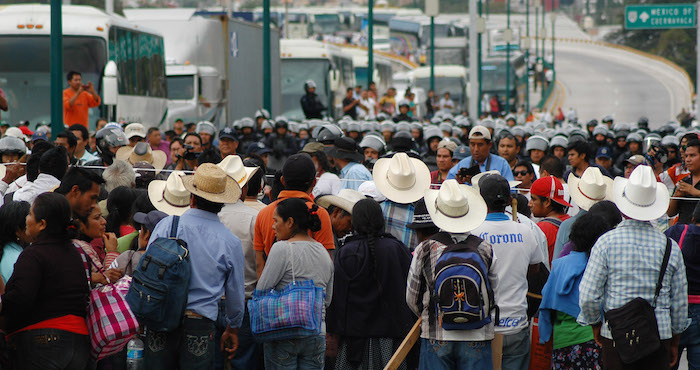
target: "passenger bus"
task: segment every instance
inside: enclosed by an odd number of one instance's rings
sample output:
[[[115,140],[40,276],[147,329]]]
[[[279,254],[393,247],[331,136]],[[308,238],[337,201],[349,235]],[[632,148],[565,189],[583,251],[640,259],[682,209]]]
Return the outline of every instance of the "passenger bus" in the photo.
[[[324,105],[329,108],[326,114],[334,118],[342,116],[342,100],[346,93],[346,88],[355,86],[355,76],[352,57],[343,51],[337,46],[313,40],[288,39],[280,41],[282,109],[282,114],[293,120],[301,120],[305,118],[301,107],[300,100],[305,93],[304,85],[307,80],[313,80],[316,85],[316,93]]]
[[[385,91],[392,86],[393,74],[391,62],[389,59],[375,52],[373,57],[374,59],[374,64],[372,81],[376,84],[378,91]],[[353,65],[355,76],[355,83],[358,85],[362,85],[365,90],[367,88],[368,74],[368,53],[366,49],[354,47],[341,48],[346,53],[352,56]]]
[[[84,85],[91,81],[101,97],[116,96],[116,107],[104,105],[89,110],[89,120],[91,129],[97,117],[106,117],[113,120],[138,121],[148,126],[161,124],[165,121],[167,110],[167,91],[165,73],[164,45],[162,36],[145,28],[135,26],[120,16],[106,13],[90,6],[62,6],[63,41],[63,80],[65,89],[67,85],[65,78],[67,71],[81,72]],[[50,122],[50,5],[10,5],[0,11],[0,86],[9,98],[9,111],[3,114],[3,119],[13,122],[28,120],[32,122]],[[110,76],[116,76],[116,84],[106,82]],[[107,69],[109,76],[105,76]]]
[[[439,99],[448,91],[451,99],[455,104],[455,109],[454,114],[457,114],[468,109],[467,87],[468,87],[467,69],[461,65],[435,65],[435,94]],[[430,67],[419,67],[409,73],[412,86],[423,89],[427,93],[430,89]],[[420,101],[421,104],[425,101]]]
[[[481,87],[482,94],[488,94],[490,98],[493,94],[498,94],[500,103],[505,104],[506,90],[506,52],[502,52],[489,55],[482,60]],[[527,65],[524,54],[518,51],[510,51],[510,94],[509,107],[516,107],[525,101],[528,74],[527,69]]]
[[[392,50],[395,54],[405,57],[416,63],[424,63],[424,57],[430,44],[430,21],[429,17],[423,16],[414,16],[410,17],[394,17],[389,22],[390,39]],[[450,33],[450,24],[444,21],[435,19],[435,38],[448,37]]]

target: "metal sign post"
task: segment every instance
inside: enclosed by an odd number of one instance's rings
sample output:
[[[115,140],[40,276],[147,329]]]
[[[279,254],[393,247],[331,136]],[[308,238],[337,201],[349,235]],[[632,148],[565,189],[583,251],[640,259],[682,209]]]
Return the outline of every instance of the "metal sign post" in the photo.
[[[434,18],[439,15],[439,0],[425,0],[425,14],[430,17],[430,88],[435,94],[434,60],[434,22]]]
[[[51,120],[52,136],[54,137],[64,130],[63,113],[63,100],[62,96],[63,76],[62,37],[62,4],[61,0],[51,0],[51,28],[50,51],[50,67],[51,81],[50,86],[51,96],[50,100],[51,104]]]
[[[479,107],[481,98],[480,93],[479,68],[479,60],[480,42],[478,41],[479,35],[479,13],[477,7],[477,0],[469,0],[469,14],[470,18],[469,29],[469,96],[468,106],[469,116],[475,119],[479,118]]]

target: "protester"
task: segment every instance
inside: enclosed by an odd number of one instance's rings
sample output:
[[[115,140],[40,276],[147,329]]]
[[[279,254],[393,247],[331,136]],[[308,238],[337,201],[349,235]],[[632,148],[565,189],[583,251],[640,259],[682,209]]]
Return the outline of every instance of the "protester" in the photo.
[[[86,269],[87,261],[71,241],[77,234],[77,225],[72,221],[70,204],[61,194],[45,193],[37,196],[26,219],[27,236],[33,241],[19,256],[12,276],[7,283],[2,298],[2,315],[5,320],[5,329],[13,346],[12,361],[16,369],[43,369],[49,367],[60,369],[85,369],[89,359],[89,340],[86,322],[89,282]]]
[[[318,213],[319,209],[317,205],[308,206],[304,199],[290,198],[279,202],[274,209],[274,222],[272,226],[277,240],[270,250],[265,267],[257,284],[257,289],[264,291],[272,289],[281,290],[294,281],[312,280],[315,285],[324,289],[325,295],[320,335],[286,340],[264,342],[265,368],[270,370],[281,369],[322,369],[324,364],[326,324],[326,309],[333,298],[333,263],[326,251],[326,247],[309,236],[309,232],[319,232],[322,226]]]
[[[74,242],[82,249],[90,260],[91,282],[95,287],[98,284],[109,284],[117,281],[123,274],[121,271],[108,268],[119,255],[117,251],[117,238],[114,233],[109,232],[105,232],[106,221],[103,217],[99,206],[95,205],[89,215],[84,218],[78,218],[79,226],[79,236]]]
[[[63,90],[63,122],[69,124],[80,124],[87,128],[89,116],[88,109],[96,107],[101,104],[101,100],[94,87],[92,81],[88,81],[87,85],[83,85],[81,72],[71,71],[67,75],[67,79],[69,87]]]
[[[26,224],[25,220],[30,208],[30,204],[26,202],[17,202],[11,201],[0,207],[0,245],[2,249],[0,251],[0,275],[5,283],[9,280],[13,273],[15,264],[20,254],[30,241],[26,233]]]

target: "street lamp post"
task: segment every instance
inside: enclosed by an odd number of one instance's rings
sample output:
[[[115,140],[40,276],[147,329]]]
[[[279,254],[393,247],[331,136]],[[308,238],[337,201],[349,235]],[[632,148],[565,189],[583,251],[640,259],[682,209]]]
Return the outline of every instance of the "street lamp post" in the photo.
[[[510,0],[507,0],[506,10],[507,18],[507,27],[505,36],[506,42],[506,61],[505,59],[506,67],[506,82],[505,105],[505,110],[506,114],[510,111],[510,97],[511,93],[510,84],[510,47],[512,39],[512,32],[510,28]]]
[[[271,46],[270,23],[270,0],[263,0],[263,96],[263,107],[271,114],[273,114],[271,107],[271,52],[270,50]]]
[[[529,112],[530,102],[529,97],[530,93],[529,92],[529,60],[530,38],[529,16],[530,14],[529,10],[530,8],[530,0],[526,0],[526,28],[525,51],[525,59],[527,68],[526,69],[525,83],[526,99],[526,116]]]
[[[552,40],[551,48],[552,58],[551,68],[553,76],[552,82],[556,81],[555,62],[555,26],[556,14],[552,8],[552,12],[550,14],[550,18],[552,25],[552,30],[551,34]]]
[[[435,80],[434,71],[435,67],[434,48],[435,36],[434,38],[435,31],[434,16],[431,16],[430,19],[430,88],[435,94]]]
[[[544,100],[545,96],[545,64],[546,54],[545,47],[546,37],[545,16],[545,12],[546,8],[545,5],[544,0],[542,0],[541,8],[542,12],[542,38],[541,43],[542,41],[541,49],[542,53],[541,54],[542,65],[541,76],[541,99]]]
[[[483,20],[481,19],[482,13],[482,1],[479,0],[478,3],[479,25],[480,29],[477,29],[478,35],[477,48],[478,46],[477,55],[478,62],[477,66],[478,84],[477,89],[478,93],[476,98],[478,99],[476,103],[477,111],[477,117],[481,117],[482,111],[481,101],[482,99],[482,38],[483,30],[481,29]]]
[[[62,84],[63,82],[62,76],[63,72],[62,43],[62,4],[61,0],[51,0],[51,29],[50,52],[50,59],[51,63],[50,70],[51,76],[50,80],[51,100],[51,125],[53,138],[64,129],[63,120]]]
[[[535,16],[535,70],[533,75],[534,77],[534,90],[537,91],[538,84],[537,83],[538,76],[538,72],[537,68],[539,59],[539,4],[538,0],[535,4],[535,10],[534,8]]]
[[[368,54],[368,60],[367,69],[368,73],[367,78],[367,88],[368,90],[373,79],[373,20],[373,10],[374,0],[368,0]]]

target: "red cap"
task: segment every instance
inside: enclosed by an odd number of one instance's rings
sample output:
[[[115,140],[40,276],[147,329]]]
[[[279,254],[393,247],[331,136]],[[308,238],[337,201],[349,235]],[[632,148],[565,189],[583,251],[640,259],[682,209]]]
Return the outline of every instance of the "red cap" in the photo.
[[[32,136],[33,134],[33,132],[26,126],[20,126],[19,128],[23,133],[24,135],[28,136]]]
[[[563,186],[559,180],[553,176],[546,176],[548,177],[543,177],[535,181],[532,185],[530,189],[531,194],[537,195],[537,196],[549,198],[558,203],[568,207],[573,206],[564,199],[564,191]]]

